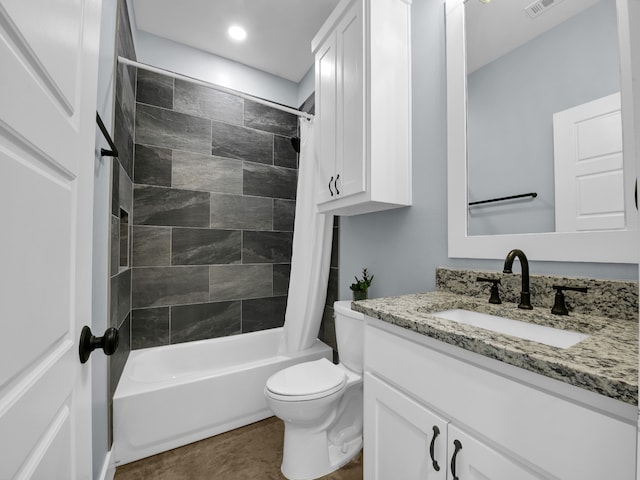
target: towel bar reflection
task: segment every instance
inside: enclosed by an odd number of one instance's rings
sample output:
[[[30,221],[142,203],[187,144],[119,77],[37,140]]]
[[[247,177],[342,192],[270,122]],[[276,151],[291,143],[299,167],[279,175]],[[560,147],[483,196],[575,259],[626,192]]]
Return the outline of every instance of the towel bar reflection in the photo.
[[[467,205],[472,206],[477,205],[497,202],[515,199],[529,197],[533,198],[537,197],[537,192],[528,193],[516,195],[497,198],[479,201],[471,202]]]
[[[111,149],[112,150],[108,150],[101,147],[101,156],[105,156],[118,157],[118,151],[105,126],[98,112],[96,112],[96,121],[103,135],[107,141]]]

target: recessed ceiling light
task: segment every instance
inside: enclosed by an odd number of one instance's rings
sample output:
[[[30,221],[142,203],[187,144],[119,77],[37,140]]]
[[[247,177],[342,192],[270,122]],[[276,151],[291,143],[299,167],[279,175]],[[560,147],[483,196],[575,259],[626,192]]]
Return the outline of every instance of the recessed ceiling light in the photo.
[[[237,41],[242,41],[246,38],[247,34],[246,30],[243,28],[237,25],[233,25],[228,29],[228,33],[231,38]]]

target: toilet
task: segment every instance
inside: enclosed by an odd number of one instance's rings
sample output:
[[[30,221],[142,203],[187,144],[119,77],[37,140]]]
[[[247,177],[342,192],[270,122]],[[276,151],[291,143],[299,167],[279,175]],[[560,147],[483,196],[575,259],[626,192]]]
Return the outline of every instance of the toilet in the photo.
[[[351,301],[339,301],[334,303],[336,337],[340,359],[340,364],[336,365],[325,359],[298,364],[279,371],[268,379],[264,390],[268,405],[274,414],[284,421],[285,431],[281,471],[288,480],[310,480],[320,477],[340,468],[358,454],[362,447],[363,403],[363,314],[350,310]]]

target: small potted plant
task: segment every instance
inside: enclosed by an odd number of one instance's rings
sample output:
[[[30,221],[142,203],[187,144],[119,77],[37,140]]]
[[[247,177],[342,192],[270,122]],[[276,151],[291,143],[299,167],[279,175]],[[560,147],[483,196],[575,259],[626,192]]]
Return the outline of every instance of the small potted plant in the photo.
[[[353,292],[353,299],[354,301],[366,299],[368,298],[368,289],[374,277],[374,275],[369,276],[366,266],[362,271],[362,277],[360,280],[356,275],[355,277],[356,283],[351,284],[350,288]]]

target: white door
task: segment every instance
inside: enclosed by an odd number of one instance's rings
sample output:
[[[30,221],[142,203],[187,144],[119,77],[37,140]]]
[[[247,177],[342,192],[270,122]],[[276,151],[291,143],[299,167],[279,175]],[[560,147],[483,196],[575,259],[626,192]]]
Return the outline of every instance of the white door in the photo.
[[[463,432],[449,423],[448,430],[448,461],[449,473],[446,479],[451,480],[458,478],[462,480],[541,480],[548,477],[535,475],[477,440]]]
[[[620,108],[620,94],[616,93],[555,114],[553,118],[554,138],[555,194],[556,232],[566,232],[620,229],[625,229],[625,202],[621,113]],[[627,194],[627,204],[631,203],[631,195]]]
[[[0,478],[91,479],[90,363],[80,365],[78,353],[78,341],[82,324],[91,324],[91,246],[95,120],[100,0],[0,0],[0,258]]]
[[[367,479],[384,480],[393,479],[414,480],[446,480],[447,466],[446,462],[447,422],[404,394],[367,373],[365,377],[364,427],[365,431],[365,473]]]

